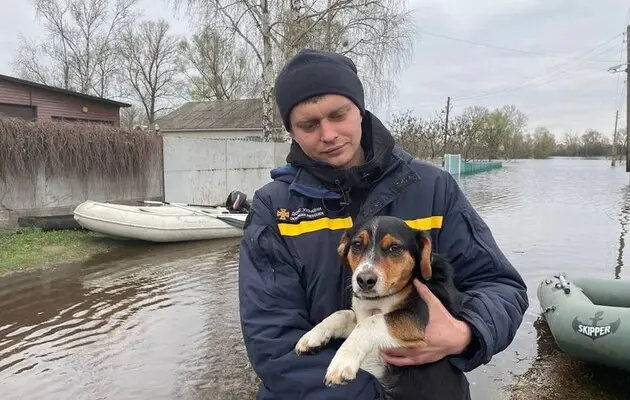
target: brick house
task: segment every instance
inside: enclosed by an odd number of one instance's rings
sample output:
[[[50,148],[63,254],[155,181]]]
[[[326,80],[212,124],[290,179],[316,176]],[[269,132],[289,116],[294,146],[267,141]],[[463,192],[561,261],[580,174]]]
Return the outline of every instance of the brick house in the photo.
[[[0,74],[0,113],[13,117],[18,117],[34,121],[52,120],[83,121],[105,123],[112,124],[116,126],[120,126],[120,108],[132,106],[129,104],[115,101],[81,93]]]

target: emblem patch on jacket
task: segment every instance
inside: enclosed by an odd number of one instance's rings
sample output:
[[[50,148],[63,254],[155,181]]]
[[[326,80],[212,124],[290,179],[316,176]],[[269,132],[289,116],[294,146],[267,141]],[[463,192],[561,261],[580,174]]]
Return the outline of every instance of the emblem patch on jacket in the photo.
[[[296,210],[289,210],[285,208],[278,208],[276,211],[276,216],[278,221],[281,222],[296,223],[305,220],[313,220],[324,217],[326,216],[322,207],[308,208],[301,207]]]

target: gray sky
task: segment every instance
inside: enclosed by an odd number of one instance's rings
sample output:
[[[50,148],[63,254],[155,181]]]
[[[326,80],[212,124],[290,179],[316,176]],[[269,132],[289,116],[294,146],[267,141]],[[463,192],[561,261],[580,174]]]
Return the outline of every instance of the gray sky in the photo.
[[[420,33],[415,46],[413,62],[401,77],[397,97],[389,110],[373,110],[386,121],[389,113],[411,109],[419,116],[429,116],[445,104],[448,95],[452,97],[453,114],[459,114],[466,106],[477,105],[492,107],[513,104],[529,117],[528,127],[532,130],[537,126],[546,126],[559,136],[567,130],[582,132],[589,127],[611,136],[614,125],[615,110],[620,107],[620,126],[625,126],[625,73],[610,74],[608,68],[626,61],[624,33],[628,20],[630,2],[626,0],[487,0],[483,2],[468,0],[411,0]],[[18,32],[30,37],[42,34],[30,3],[24,0],[9,4],[9,0],[0,0],[3,6],[0,15],[0,74],[13,75],[10,62],[17,48]],[[187,21],[175,17],[165,0],[158,0],[151,6],[150,0],[140,0],[146,18],[155,19],[161,17],[171,20],[175,34],[188,34]]]

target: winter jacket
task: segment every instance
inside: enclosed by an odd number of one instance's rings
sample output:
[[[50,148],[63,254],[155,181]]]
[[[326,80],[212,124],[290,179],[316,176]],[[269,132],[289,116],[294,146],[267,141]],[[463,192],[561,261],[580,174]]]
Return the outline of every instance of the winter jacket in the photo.
[[[323,384],[326,368],[343,340],[333,340],[316,355],[297,356],[293,348],[301,336],[333,312],[351,307],[350,270],[342,267],[336,251],[341,235],[357,220],[376,215],[392,215],[403,219],[412,227],[429,231],[435,251],[446,255],[455,267],[455,284],[466,295],[461,314],[457,316],[471,324],[474,340],[466,352],[448,359],[465,372],[485,363],[511,343],[528,305],[526,286],[519,274],[498,247],[487,225],[473,208],[451,175],[439,167],[414,159],[398,146],[394,146],[385,166],[373,182],[359,212],[349,215],[351,207],[339,207],[345,196],[325,186],[304,168],[289,164],[271,171],[272,181],[256,191],[253,197],[240,248],[239,271],[239,294],[241,325],[247,354],[254,370],[261,379],[258,395],[260,400],[301,399],[307,400],[340,399],[369,400],[381,398],[381,387],[373,377],[361,369],[355,381],[330,389]],[[389,134],[373,116],[372,133],[376,136]]]

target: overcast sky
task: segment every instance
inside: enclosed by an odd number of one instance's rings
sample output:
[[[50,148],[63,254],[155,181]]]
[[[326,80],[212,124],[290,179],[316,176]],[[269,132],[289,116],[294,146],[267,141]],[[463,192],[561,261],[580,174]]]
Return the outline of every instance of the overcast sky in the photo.
[[[385,120],[389,113],[412,109],[418,116],[427,116],[445,105],[447,97],[451,95],[454,115],[471,105],[497,107],[512,103],[529,117],[528,127],[546,126],[559,136],[566,130],[581,132],[590,127],[609,135],[613,132],[615,110],[620,107],[620,126],[625,126],[625,73],[611,74],[607,68],[626,62],[624,32],[628,22],[629,4],[628,0],[487,0],[483,1],[461,0],[412,0],[420,36],[416,42],[413,62],[401,77],[397,98],[389,110],[373,110]],[[0,0],[0,73],[12,76],[11,60],[17,48],[19,32],[31,37],[42,34],[29,1],[18,1]],[[161,7],[150,6],[150,0],[141,0],[140,5],[145,8],[145,17],[150,19],[165,18],[172,22],[174,34],[188,34],[187,22],[183,18],[177,19],[164,0]]]

